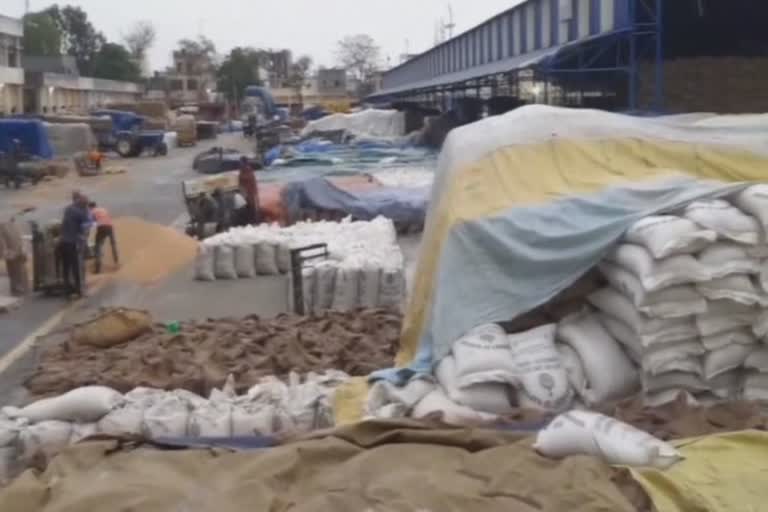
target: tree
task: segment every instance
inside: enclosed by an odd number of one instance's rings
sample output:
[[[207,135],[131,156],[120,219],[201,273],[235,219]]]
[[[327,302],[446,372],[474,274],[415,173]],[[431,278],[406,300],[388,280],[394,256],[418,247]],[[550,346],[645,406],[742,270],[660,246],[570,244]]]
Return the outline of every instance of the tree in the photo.
[[[80,7],[67,6],[61,7],[54,5],[46,10],[55,21],[62,34],[63,50],[69,55],[75,57],[80,73],[89,77],[92,73],[93,61],[106,41],[105,37],[95,29],[88,19],[87,15]]]
[[[217,85],[218,91],[222,92],[229,101],[236,102],[245,88],[250,85],[262,85],[263,83],[259,73],[260,61],[258,53],[255,49],[248,47],[235,47],[229,54],[218,69],[217,74]]]
[[[300,111],[303,111],[303,91],[312,63],[312,59],[308,56],[305,55],[298,58],[295,62],[291,64],[286,82],[287,86],[294,90],[299,108]]]
[[[155,42],[156,36],[156,31],[152,23],[148,21],[138,21],[123,38],[126,46],[132,57],[139,67],[142,68],[146,60],[147,52]]]
[[[61,55],[62,41],[62,34],[55,19],[46,11],[26,14],[23,19],[24,26],[23,49],[25,55],[34,56],[44,56],[53,57]]]
[[[377,70],[379,66],[380,54],[380,49],[369,35],[361,34],[355,35],[347,36],[338,42],[338,58],[340,62],[354,78],[356,78],[361,84],[359,93],[369,86],[374,74]]]
[[[103,44],[99,51],[93,59],[92,64],[92,77],[123,81],[138,81],[141,77],[141,71],[129,50],[120,44],[107,42]]]
[[[202,74],[212,71],[214,67],[214,60],[216,53],[216,49],[214,43],[209,39],[204,36],[199,36],[198,40],[187,39],[183,39],[178,42],[178,50],[186,54],[190,57],[189,62],[194,66],[189,71],[196,74]]]

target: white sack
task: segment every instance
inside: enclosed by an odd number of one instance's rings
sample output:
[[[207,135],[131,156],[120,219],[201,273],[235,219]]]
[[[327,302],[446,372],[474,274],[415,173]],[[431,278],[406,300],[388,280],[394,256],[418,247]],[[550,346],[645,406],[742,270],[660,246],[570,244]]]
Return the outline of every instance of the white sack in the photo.
[[[665,390],[676,389],[686,390],[695,393],[707,391],[708,387],[705,381],[698,374],[679,372],[671,372],[664,374],[655,376],[647,375],[642,376],[643,393],[657,393]]]
[[[670,256],[663,259],[654,259],[650,252],[643,247],[632,244],[622,244],[606,255],[605,259],[622,267],[634,275],[640,282],[645,290],[649,292],[655,292],[671,286],[707,281],[712,278],[706,268],[690,255],[680,255]]]
[[[565,369],[570,384],[580,399],[582,397],[587,388],[587,380],[582,362],[577,351],[569,345],[562,343],[557,343],[557,349],[562,363]]]
[[[314,297],[316,296],[317,276],[315,268],[310,266],[306,266],[301,268],[302,282],[302,294],[304,302],[304,314],[309,315],[315,311]]]
[[[97,434],[98,434],[97,427],[97,423],[80,423],[72,425],[72,432],[69,440],[70,444],[74,444],[86,439]]]
[[[599,312],[597,316],[601,324],[614,339],[621,343],[627,354],[635,364],[640,364],[645,350],[639,337],[629,326],[607,314]]]
[[[187,431],[188,435],[194,437],[228,437],[232,435],[232,405],[225,403],[219,403],[209,402],[203,407],[197,408],[190,413],[189,417]]]
[[[744,369],[755,370],[762,373],[768,373],[768,347],[764,347],[757,348],[748,356],[744,362]]]
[[[195,279],[203,281],[213,281],[216,279],[214,271],[215,253],[215,248],[204,244],[199,244],[195,264]]]
[[[453,351],[456,362],[456,371],[457,387],[462,388],[476,384],[495,382],[509,383],[514,381],[516,368],[505,331],[498,324],[487,324],[475,328],[459,339],[453,345]]]
[[[704,357],[704,379],[710,380],[738,368],[742,367],[748,356],[753,352],[756,347],[745,345],[734,344],[729,346],[710,352]]]
[[[18,420],[14,421],[0,417],[0,447],[4,447],[10,445],[15,442],[22,428],[22,421]]]
[[[521,333],[508,336],[514,370],[514,375],[518,390],[518,402],[522,408],[540,409],[550,411],[563,411],[569,408],[573,399],[573,391],[570,386],[567,375],[554,341],[557,328],[556,324],[549,324]],[[460,359],[457,354],[457,366]]]
[[[677,389],[671,389],[655,393],[645,394],[643,398],[643,403],[645,407],[660,407],[679,400],[681,395],[684,402],[689,405],[697,405],[697,400],[688,391]]]
[[[745,244],[756,245],[759,240],[760,227],[756,219],[745,214],[724,200],[713,199],[693,202],[685,209],[684,216],[703,227],[714,231],[722,238]]]
[[[699,292],[709,300],[728,300],[749,306],[756,305],[765,305],[768,301],[768,296],[758,290],[754,285],[749,276],[741,274],[734,274],[723,278],[715,279],[711,281],[703,283],[699,283],[695,286]]]
[[[234,257],[236,274],[240,278],[252,278],[256,276],[255,257],[255,252],[253,244],[239,244],[234,249]]]
[[[705,336],[701,338],[702,345],[708,350],[712,351],[724,348],[735,344],[742,345],[755,345],[757,340],[750,330],[745,328],[709,336]]]
[[[450,400],[460,405],[466,406],[477,411],[499,415],[510,414],[514,409],[514,403],[516,402],[515,391],[510,384],[497,382],[481,383],[471,385],[460,389],[457,384],[455,359],[453,355],[448,355],[436,367],[435,376]]]
[[[694,374],[700,376],[704,374],[703,366],[700,359],[691,357],[685,358],[679,358],[668,359],[648,366],[643,365],[643,370],[647,375],[656,376],[674,372],[678,372]]]
[[[756,317],[751,325],[753,333],[760,339],[763,340],[768,336],[768,310],[762,310],[756,313]]]
[[[768,232],[768,185],[762,184],[758,184],[748,188],[736,196],[734,203],[742,211],[752,215],[758,220],[762,227],[763,233]]]
[[[97,421],[107,414],[110,410],[121,405],[125,398],[119,393],[109,388],[101,386],[85,386],[68,392],[60,396],[38,400],[20,409],[16,407],[4,407],[3,412],[10,418],[25,418],[34,423],[51,420],[89,422]]]
[[[642,367],[644,371],[652,375],[657,375],[673,371],[688,371],[701,374],[702,368],[695,359],[705,354],[706,350],[697,338],[683,341],[666,344],[661,344],[645,351],[642,358]]]
[[[459,426],[473,426],[487,424],[496,421],[498,416],[486,413],[478,412],[468,407],[462,406],[451,401],[446,395],[442,389],[439,387],[432,391],[416,404],[413,411],[412,416],[417,419],[424,419],[428,417],[438,417],[444,423],[448,425]]]
[[[625,235],[625,240],[633,244],[640,245],[648,249],[654,258],[661,259],[676,255],[696,253],[717,239],[717,233],[711,230],[701,228],[691,220],[671,215],[658,215],[644,218],[632,225]]]
[[[225,279],[230,280],[237,279],[237,275],[235,267],[235,259],[233,247],[228,245],[220,245],[215,248],[214,274],[217,279]]]
[[[696,290],[692,285],[678,285],[665,288],[655,292],[647,292],[638,278],[632,273],[617,265],[602,262],[599,266],[602,273],[613,287],[625,294],[639,311],[651,317],[660,318],[679,318],[706,312],[707,307],[706,300]]]
[[[587,388],[582,395],[588,404],[598,404],[623,398],[635,391],[639,384],[639,377],[631,361],[622,350],[620,346],[602,326],[593,313],[586,312],[569,316],[560,322],[557,329],[557,338],[576,350],[583,365],[587,383]]]
[[[535,450],[547,457],[558,458],[580,455],[598,457],[608,464],[665,469],[683,459],[682,455],[672,446],[652,436],[629,425],[609,417],[584,411],[570,411],[557,417],[544,429],[538,433],[534,446]]]
[[[359,306],[365,308],[376,308],[379,303],[380,287],[381,269],[371,264],[364,265],[360,271],[359,286]]]
[[[127,404],[136,405],[142,408],[146,408],[164,399],[168,393],[167,391],[154,388],[142,387],[138,387],[133,389],[124,395]]]
[[[278,267],[277,254],[277,247],[272,243],[264,241],[256,244],[254,249],[255,255],[255,270],[258,275],[276,275],[280,273],[280,268]],[[290,262],[287,266],[290,267]]]
[[[333,304],[337,268],[332,262],[322,261],[315,267],[316,275],[315,296],[314,301],[315,311],[321,311],[330,309]]]
[[[403,300],[405,292],[405,275],[402,267],[385,267],[382,269],[379,293],[379,305],[382,307],[399,307]]]
[[[27,427],[20,432],[16,445],[18,450],[17,453],[18,457],[21,461],[30,462],[37,456],[45,456],[47,460],[53,457],[69,446],[72,429],[72,424],[64,421],[44,421]]]
[[[756,321],[758,314],[758,310],[752,307],[727,300],[717,300],[708,303],[708,312],[703,315],[697,315],[695,321],[698,332],[703,337],[710,336],[751,326]]]
[[[279,243],[276,247],[276,264],[279,272],[284,274],[290,272],[291,268],[291,257],[290,248],[288,244],[284,243]]]
[[[410,380],[406,386],[398,386],[390,382],[382,380],[374,383],[368,393],[366,400],[366,412],[373,417],[404,417],[428,394],[437,388],[436,384],[430,379],[417,378]]]
[[[155,439],[161,437],[181,437],[187,435],[187,428],[189,416],[188,404],[180,398],[169,393],[162,401],[150,407],[144,411],[142,426],[142,431],[145,436],[151,439]]]
[[[659,344],[685,340],[697,337],[698,333],[694,324],[690,318],[679,318],[665,319],[651,318],[638,311],[632,303],[622,294],[613,288],[608,287],[597,291],[588,297],[588,301],[598,310],[611,316],[629,326],[639,338],[644,348]]]
[[[355,266],[341,265],[337,269],[332,309],[340,311],[348,311],[357,308],[359,304],[359,292],[360,268]]]
[[[741,391],[742,377],[742,373],[739,371],[731,371],[722,374],[714,378],[706,381],[710,388],[710,392],[716,397],[721,400],[737,400]]]
[[[719,279],[734,274],[757,274],[760,270],[760,265],[757,259],[749,255],[747,246],[732,242],[718,242],[703,250],[697,257],[700,264],[704,266],[713,279]]]
[[[142,429],[144,414],[144,407],[138,403],[128,403],[121,407],[117,408],[113,410],[100,420],[97,424],[97,432],[113,436],[127,436],[138,435],[142,433]]]
[[[743,388],[743,399],[749,401],[768,401],[768,373],[749,373],[744,377]]]
[[[269,404],[241,404],[233,407],[231,412],[232,436],[250,436],[269,435],[274,432],[274,424],[275,409],[273,405]]]

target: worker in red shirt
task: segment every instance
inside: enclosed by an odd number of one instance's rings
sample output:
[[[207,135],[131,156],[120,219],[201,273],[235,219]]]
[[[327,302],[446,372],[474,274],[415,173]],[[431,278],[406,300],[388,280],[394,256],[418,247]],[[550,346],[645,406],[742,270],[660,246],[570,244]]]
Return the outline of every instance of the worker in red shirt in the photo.
[[[117,266],[119,262],[115,236],[112,219],[108,211],[104,208],[99,206],[94,202],[90,202],[89,207],[91,215],[96,225],[95,244],[95,273],[100,273],[101,269],[102,255],[102,247],[104,242],[109,238],[114,264]]]
[[[258,188],[255,171],[247,158],[244,155],[240,160],[240,168],[238,180],[241,192],[246,202],[244,209],[243,219],[245,224],[257,224],[259,221],[259,207]]]

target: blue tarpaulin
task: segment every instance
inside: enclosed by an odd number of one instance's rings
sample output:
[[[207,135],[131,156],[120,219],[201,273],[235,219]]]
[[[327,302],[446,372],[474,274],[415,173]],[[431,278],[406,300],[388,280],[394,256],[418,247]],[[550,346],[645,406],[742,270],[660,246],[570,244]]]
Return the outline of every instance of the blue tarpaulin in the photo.
[[[0,151],[5,152],[11,152],[13,148],[13,139],[19,140],[24,151],[29,154],[45,159],[49,159],[53,157],[53,150],[50,144],[47,130],[45,126],[41,121],[33,119],[0,119]]]
[[[338,212],[350,215],[357,220],[370,220],[380,215],[392,219],[395,223],[408,225],[423,224],[431,187],[412,188],[390,187],[355,193],[342,190],[326,179],[316,178],[288,184],[282,191],[282,200],[289,223],[301,219],[303,210],[317,210]]]

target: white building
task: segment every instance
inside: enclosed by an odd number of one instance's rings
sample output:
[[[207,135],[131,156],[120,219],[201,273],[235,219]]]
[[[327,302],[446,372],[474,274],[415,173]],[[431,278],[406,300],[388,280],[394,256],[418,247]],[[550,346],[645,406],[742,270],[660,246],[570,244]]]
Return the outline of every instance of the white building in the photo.
[[[23,94],[24,72],[21,66],[21,42],[23,35],[23,24],[21,20],[0,15],[0,115],[5,114],[19,113],[23,112]]]

